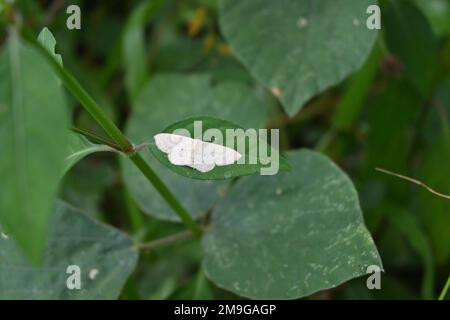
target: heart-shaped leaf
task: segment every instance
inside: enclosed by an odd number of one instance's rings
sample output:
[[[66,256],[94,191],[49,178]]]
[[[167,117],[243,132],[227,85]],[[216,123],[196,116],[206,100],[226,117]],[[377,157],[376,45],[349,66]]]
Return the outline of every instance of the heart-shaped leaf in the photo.
[[[211,225],[203,239],[203,245],[205,254],[204,265],[206,274],[216,284],[241,296],[258,299],[290,299],[303,297],[320,290],[334,287],[352,278],[366,274],[366,270],[369,265],[382,266],[377,250],[369,233],[364,224],[356,190],[348,177],[329,160],[318,153],[304,150],[289,153],[288,158],[293,168],[290,173],[281,173],[272,177],[246,177],[239,180],[229,193],[213,211]]]
[[[376,30],[369,30],[366,26],[366,20],[370,17],[366,13],[368,7],[377,3],[373,0],[283,0],[279,1],[257,0],[221,0],[220,5],[219,20],[222,31],[237,56],[250,71],[255,78],[269,88],[278,96],[289,115],[296,114],[309,99],[333,85],[337,84],[362,65],[369,53],[377,34]]]
[[[193,179],[208,180],[225,179],[259,173],[266,175],[271,175],[275,174],[280,170],[289,170],[289,165],[286,159],[267,143],[268,137],[270,130],[265,130],[264,137],[260,138],[258,131],[255,129],[250,129],[246,130],[235,124],[225,120],[209,117],[197,117],[180,121],[166,128],[163,133],[174,133],[181,129],[187,133],[189,137],[204,141],[202,135],[208,135],[208,130],[213,130],[209,138],[215,139],[215,141],[205,141],[216,143],[221,146],[228,146],[231,140],[232,145],[231,149],[238,151],[242,158],[233,164],[221,166],[216,166],[210,171],[206,172],[202,172],[187,166],[174,165],[169,161],[167,153],[163,152],[156,146],[149,147],[153,154],[160,162],[173,171],[179,174]],[[222,158],[217,152],[214,156]]]
[[[133,242],[128,236],[108,226],[98,223],[62,202],[58,201],[55,207],[55,211],[49,228],[50,232],[42,266],[36,267],[31,265],[18,248],[13,236],[6,234],[0,227],[0,299],[114,299],[118,297],[122,287],[129,275],[133,270],[137,261],[137,252],[133,247]],[[72,283],[70,276],[77,277],[76,272],[68,273],[68,266],[79,267],[81,284],[79,289],[74,288],[68,289],[67,282]],[[74,277],[73,283],[77,282]]]

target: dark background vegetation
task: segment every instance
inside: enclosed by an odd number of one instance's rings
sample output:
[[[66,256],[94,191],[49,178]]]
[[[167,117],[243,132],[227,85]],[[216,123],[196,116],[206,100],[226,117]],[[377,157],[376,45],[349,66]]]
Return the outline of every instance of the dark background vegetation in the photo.
[[[284,148],[317,147],[331,157],[354,181],[360,197],[366,223],[375,240],[387,272],[382,277],[382,290],[368,291],[365,286],[365,278],[355,279],[335,289],[316,294],[310,298],[362,298],[375,299],[435,297],[444,284],[450,271],[450,201],[437,197],[414,185],[375,171],[376,166],[418,178],[439,191],[450,193],[450,134],[450,2],[445,0],[409,0],[411,10],[402,17],[395,17],[396,13],[383,11],[383,30],[366,65],[341,85],[330,89],[312,100],[294,117],[289,119],[278,104],[272,107],[271,126],[283,126],[282,143]],[[64,58],[64,64],[96,98],[120,126],[124,125],[130,112],[130,105],[124,79],[122,32],[138,1],[20,1],[24,21],[36,31],[47,25],[57,38],[57,48]],[[217,22],[217,1],[202,0],[194,1],[168,0],[145,28],[147,66],[151,76],[165,72],[187,73],[210,72],[221,78],[232,78],[257,86],[251,77],[235,58],[221,35]],[[64,199],[96,217],[116,226],[142,240],[150,240],[184,229],[180,225],[160,221],[142,214],[125,190],[116,157],[98,153],[78,164],[65,178],[61,192]],[[200,248],[193,240],[143,253],[137,270],[127,283],[122,295],[122,299],[181,298],[238,298],[207,281],[200,271]],[[79,127],[102,133],[75,100],[71,100],[73,121]],[[65,27],[67,5],[76,3],[82,8],[82,29],[70,31]]]

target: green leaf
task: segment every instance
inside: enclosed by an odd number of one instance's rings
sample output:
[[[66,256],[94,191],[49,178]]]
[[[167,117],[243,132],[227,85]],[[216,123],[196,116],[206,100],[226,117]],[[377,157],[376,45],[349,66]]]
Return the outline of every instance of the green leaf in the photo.
[[[68,155],[65,159],[65,163],[64,174],[71,169],[74,165],[87,156],[94,153],[101,152],[117,152],[117,150],[105,145],[100,145],[92,143],[87,139],[79,134],[71,133],[68,148]]]
[[[417,88],[424,98],[428,98],[434,85],[439,69],[439,56],[437,42],[430,25],[420,10],[411,3],[407,1],[400,1],[397,0],[384,2],[383,13],[383,22],[385,26],[386,41],[390,50],[402,62],[406,78]]]
[[[378,32],[366,28],[367,8],[377,2],[370,0],[302,0],[287,0],[277,1],[255,0],[242,1],[221,0],[219,20],[222,31],[229,42],[234,52],[256,79],[272,90],[279,99],[290,116],[296,114],[309,99],[333,85],[337,84],[362,65],[370,51]]]
[[[435,112],[429,112],[425,120],[425,126],[421,133],[424,139],[428,145],[432,145],[438,140],[442,139],[442,134],[446,132],[450,133],[450,76],[440,83],[434,95],[433,100],[433,105]]]
[[[427,17],[431,24],[435,33],[440,36],[444,36],[450,33],[450,2],[447,0],[429,0],[425,1],[421,0],[414,0],[414,2],[424,13]]]
[[[64,56],[65,65],[68,70],[72,71],[73,76],[77,79],[85,90],[91,94],[94,99],[104,110],[107,114],[114,122],[118,122],[118,112],[119,112],[113,102],[115,97],[114,95],[110,96],[107,92],[103,91],[104,86],[100,82],[98,75],[93,69],[77,60],[76,54],[72,55],[66,53]],[[90,114],[86,112],[82,112],[77,117],[76,122],[77,126],[89,129],[89,130],[94,131],[100,134],[104,133],[98,126],[97,122],[92,118]],[[73,108],[76,109],[79,102],[74,97],[70,96]]]
[[[355,124],[362,112],[366,100],[372,87],[373,83],[378,71],[382,54],[379,46],[375,46],[372,52],[363,67],[350,78],[345,92],[342,96],[336,109],[337,110],[333,118],[333,125],[336,129],[349,130]]]
[[[167,154],[161,151],[155,146],[149,147],[153,154],[160,162],[173,171],[189,178],[204,180],[228,179],[230,178],[260,173],[266,168],[272,165],[272,162],[278,161],[279,170],[289,170],[289,165],[286,159],[279,154],[278,150],[271,148],[266,141],[262,139],[258,142],[258,131],[247,131],[239,126],[228,121],[210,117],[196,117],[183,120],[171,125],[161,132],[166,133],[172,133],[180,129],[186,129],[190,134],[190,138],[203,139],[195,136],[195,122],[201,123],[203,133],[210,129],[215,129],[220,130],[224,141],[218,145],[228,146],[226,129],[237,130],[242,133],[241,137],[241,141],[245,141],[245,152],[238,150],[239,142],[237,138],[233,139],[234,150],[237,150],[246,159],[244,164],[235,163],[230,165],[222,166],[217,166],[209,172],[201,172],[186,166],[176,166],[169,162]],[[261,147],[263,150],[267,150],[271,153],[261,156],[258,151]],[[253,143],[251,137],[255,137]]]
[[[265,104],[261,98],[244,84],[233,82],[222,83],[212,86],[209,76],[201,75],[160,75],[152,78],[151,82],[143,89],[134,106],[132,114],[127,125],[126,132],[135,144],[152,141],[154,135],[160,132],[169,125],[181,119],[198,116],[208,116],[227,119],[243,127],[250,128],[260,128],[264,126],[267,112]],[[196,217],[200,216],[213,206],[227,185],[222,181],[197,181],[176,174],[156,160],[147,148],[141,153],[190,213]],[[142,210],[148,214],[164,220],[179,221],[178,217],[136,168],[125,159],[121,159],[123,174],[127,188]]]
[[[57,201],[50,228],[49,241],[46,249],[42,266],[34,267],[29,264],[18,249],[13,237],[3,234],[0,238],[0,280],[0,299],[114,299],[118,297],[125,281],[136,265],[137,259],[137,252],[133,247],[133,242],[128,236],[108,226],[96,222],[63,202]],[[75,265],[81,268],[81,290],[69,290],[66,285],[69,275],[66,268],[71,265]]]
[[[439,197],[426,191],[420,191],[418,199],[421,217],[430,236],[437,264],[442,265],[446,263],[450,257],[450,246],[449,248],[450,238],[449,228],[450,222],[450,201]],[[420,180],[441,193],[450,194],[450,167],[447,165],[450,161],[450,150],[449,146],[450,140],[450,134],[447,133],[442,136],[426,149],[419,173]]]
[[[384,91],[372,100],[367,117],[368,133],[365,145],[366,145],[364,168],[367,175],[379,178],[384,178],[389,185],[395,187],[399,192],[404,192],[407,185],[400,181],[381,176],[373,169],[378,167],[390,170],[396,172],[408,173],[408,150],[411,143],[411,129],[416,123],[415,121],[419,115],[422,102],[418,93],[408,82],[395,80],[387,83]],[[390,189],[391,194],[397,193],[394,189]]]
[[[211,280],[221,287],[242,296],[257,299],[291,299],[303,297],[318,291],[334,287],[352,278],[366,274],[366,270],[369,265],[377,265],[381,267],[381,261],[372,239],[364,224],[356,190],[348,177],[329,160],[320,154],[310,151],[302,150],[289,153],[288,158],[293,167],[291,172],[269,177],[256,176],[244,178],[238,181],[226,198],[221,201],[213,212],[210,228],[204,236],[203,245],[205,256],[204,264],[205,272]]]
[[[66,154],[68,138],[68,121],[65,98],[63,92],[46,60],[32,48],[24,46],[16,35],[12,34],[7,44],[0,53],[0,72],[3,76],[0,82],[0,144],[3,156],[0,161],[0,172],[2,188],[0,195],[0,222],[6,231],[14,237],[19,245],[34,262],[39,262],[44,247],[47,227],[54,198],[63,169],[64,158]]]
[[[388,208],[391,213],[388,217],[395,228],[408,239],[411,246],[420,258],[422,260],[423,268],[422,288],[421,289],[423,299],[433,299],[434,293],[434,264],[432,248],[425,233],[416,217],[410,212],[408,212],[401,208],[393,207],[395,208]]]
[[[117,172],[114,163],[103,162],[100,167],[96,161],[86,161],[81,163],[75,168],[66,173],[61,182],[60,192],[58,193],[58,197],[69,204],[71,204],[87,215],[95,219],[103,221],[110,215],[103,211],[109,209],[101,206],[102,200],[104,197],[104,192],[106,188],[110,188],[115,182],[117,178]]]
[[[134,9],[126,25],[123,36],[122,45],[122,50],[125,72],[125,80],[127,88],[132,101],[134,100],[147,79],[148,75],[147,50],[145,42],[145,26],[149,21],[157,12],[160,7],[165,3],[165,0],[144,0]]]
[[[63,62],[62,57],[60,54],[56,54],[56,40],[50,30],[46,27],[41,30],[41,31],[38,36],[38,40],[47,50],[47,51],[51,53],[61,66],[63,66]]]
[[[199,39],[182,37],[177,34],[178,29],[173,26],[164,25],[165,28],[169,28],[169,30],[165,30],[158,36],[164,39],[161,39],[161,44],[153,64],[153,71],[159,73],[173,73],[178,72],[182,73],[194,70],[205,61],[205,54],[202,45],[202,43]],[[175,29],[177,30],[171,30],[171,27]],[[183,55],[179,53],[183,51]]]
[[[374,168],[382,168],[408,175],[410,170],[408,158],[414,136],[412,132],[417,119],[419,119],[422,102],[417,91],[406,81],[393,80],[385,83],[385,88],[381,93],[373,97],[368,105],[366,118],[367,134],[365,139],[364,156],[361,173],[364,180],[364,193],[365,217],[370,230],[374,233],[381,224],[388,212],[385,206],[386,200],[398,199],[403,204],[405,197],[409,197],[411,192],[410,185],[402,181],[377,172]],[[388,245],[392,244],[388,241]]]
[[[143,269],[137,285],[140,296],[147,299],[154,300],[160,300],[169,299],[180,287],[184,281],[180,281],[180,279],[185,279],[187,275],[191,275],[192,271],[197,269],[201,259],[201,249],[197,241],[186,241],[176,246],[166,247],[161,249],[157,249],[158,259]],[[158,232],[167,232],[168,223],[157,221],[157,228]]]

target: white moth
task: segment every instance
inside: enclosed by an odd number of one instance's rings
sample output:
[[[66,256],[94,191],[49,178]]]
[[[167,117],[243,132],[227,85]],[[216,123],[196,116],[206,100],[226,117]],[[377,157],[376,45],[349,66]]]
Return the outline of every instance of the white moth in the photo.
[[[242,156],[240,153],[230,148],[196,139],[180,135],[163,133],[154,136],[155,142],[158,149],[167,154],[169,162],[178,166],[187,166],[203,173],[209,172],[215,168],[215,166],[221,166],[230,165],[239,160]]]

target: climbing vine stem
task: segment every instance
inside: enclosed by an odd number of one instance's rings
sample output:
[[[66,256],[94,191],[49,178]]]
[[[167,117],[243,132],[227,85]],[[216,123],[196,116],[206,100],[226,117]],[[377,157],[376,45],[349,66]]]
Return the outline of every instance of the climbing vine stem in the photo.
[[[201,229],[191,216],[169,189],[148,164],[135,149],[133,145],[103,110],[78,82],[72,74],[60,65],[46,48],[41,45],[30,31],[24,27],[21,27],[21,33],[23,37],[39,51],[40,51],[50,64],[65,86],[75,97],[85,109],[105,131],[116,144],[120,147],[120,151],[127,155],[135,165],[160,194],[179,217],[188,229],[197,237],[201,235]]]

